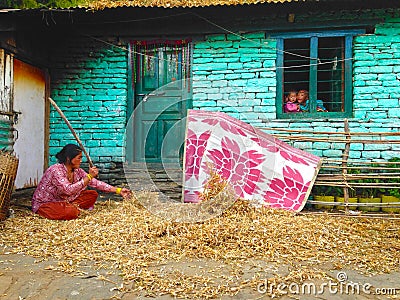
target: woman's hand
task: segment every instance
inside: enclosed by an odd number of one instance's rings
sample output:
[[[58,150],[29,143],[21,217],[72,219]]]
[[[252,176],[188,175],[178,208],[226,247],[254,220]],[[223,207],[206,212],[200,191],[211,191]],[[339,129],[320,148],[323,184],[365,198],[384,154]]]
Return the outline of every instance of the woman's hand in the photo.
[[[132,193],[129,189],[125,188],[122,188],[120,194],[123,198],[125,198],[129,197]]]
[[[89,168],[89,173],[93,178],[97,177],[99,172],[98,171],[97,167],[94,166]]]

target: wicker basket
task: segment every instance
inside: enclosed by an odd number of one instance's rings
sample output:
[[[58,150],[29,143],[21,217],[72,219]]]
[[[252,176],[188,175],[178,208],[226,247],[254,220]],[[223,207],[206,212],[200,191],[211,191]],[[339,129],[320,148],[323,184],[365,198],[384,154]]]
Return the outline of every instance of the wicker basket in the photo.
[[[6,219],[9,209],[11,196],[14,186],[19,161],[18,158],[8,152],[0,151],[0,222]]]

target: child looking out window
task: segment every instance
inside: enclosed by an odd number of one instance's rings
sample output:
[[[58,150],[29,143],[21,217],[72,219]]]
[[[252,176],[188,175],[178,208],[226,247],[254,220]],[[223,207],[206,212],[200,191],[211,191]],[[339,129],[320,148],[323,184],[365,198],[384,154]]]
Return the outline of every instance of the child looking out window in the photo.
[[[285,99],[284,108],[284,112],[286,113],[299,112],[300,110],[299,105],[297,102],[297,92],[293,90],[286,95]]]
[[[299,90],[296,98],[301,112],[309,112],[309,94],[307,90]],[[329,111],[325,108],[322,100],[316,100],[317,108],[316,110],[319,112],[327,112]]]

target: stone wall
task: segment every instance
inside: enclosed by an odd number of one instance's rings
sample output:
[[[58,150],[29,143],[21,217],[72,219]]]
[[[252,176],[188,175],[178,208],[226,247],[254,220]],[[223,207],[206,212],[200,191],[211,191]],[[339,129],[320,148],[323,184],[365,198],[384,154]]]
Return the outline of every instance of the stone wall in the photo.
[[[367,120],[373,120],[379,122],[389,119],[397,120],[400,116],[400,107],[399,103],[400,95],[400,18],[398,19],[391,19],[384,23],[377,26],[374,34],[360,36],[355,38],[354,45],[354,88],[353,92],[354,98],[354,117],[358,119]]]
[[[95,164],[99,166],[106,181],[118,183],[123,173],[122,163],[125,159],[125,130],[128,96],[128,64],[127,51],[115,45],[119,44],[117,37],[100,39],[107,40],[108,44],[86,37],[80,37],[74,36],[64,36],[54,43],[51,53],[51,95],[63,111],[77,132]],[[266,37],[265,31],[243,35],[243,38],[233,34],[213,35],[202,41],[194,41],[193,66],[193,108],[225,112],[256,127],[263,128],[277,127],[319,131],[343,131],[343,119],[327,119],[277,120],[275,103],[276,95],[276,75],[275,71],[276,51],[276,43],[274,39]],[[390,18],[376,26],[375,33],[362,35],[354,39],[353,84],[353,118],[349,119],[351,132],[399,132],[400,126],[400,83],[400,19]],[[350,157],[372,160],[384,160],[397,156],[400,147],[395,144],[377,144],[371,145],[359,143],[351,145]],[[55,162],[55,154],[67,143],[75,141],[69,130],[56,111],[52,109],[50,115],[50,164]],[[294,146],[324,157],[340,158],[344,144],[327,142],[311,142],[291,141]]]
[[[225,112],[234,117],[256,126],[261,126],[262,120],[275,118],[276,112],[275,102],[276,92],[276,75],[275,71],[276,51],[276,41],[265,39],[265,33],[245,34],[244,38],[234,35],[222,35],[210,36],[203,42],[198,42],[194,45],[193,64],[193,108]]]
[[[276,56],[275,43],[273,39],[265,39],[265,33],[246,34],[242,40],[236,36],[228,35],[209,36],[205,41],[195,45],[193,66],[193,107],[199,109],[222,111],[260,128],[285,128],[311,131],[344,132],[344,119],[322,119],[280,120],[276,119],[276,78],[274,69]],[[383,23],[377,25],[374,33],[357,36],[354,40],[353,83],[353,118],[349,118],[350,132],[399,132],[400,126],[400,19],[390,18]],[[398,156],[399,144],[371,144],[355,143],[351,145],[350,158],[370,160],[385,160]],[[341,158],[344,144],[328,142],[292,142],[292,145],[322,157]],[[367,140],[378,137],[362,137]],[[389,137],[393,140],[399,137]],[[272,129],[267,133],[274,133]]]
[[[51,88],[51,96],[63,111],[85,146],[92,160],[100,167],[106,169],[113,169],[115,164],[125,161],[125,131],[127,104],[127,78],[128,74],[127,51],[119,47],[109,46],[89,38],[79,38],[75,36],[70,38],[66,37],[56,45],[52,51]],[[66,143],[77,143],[64,122],[52,107],[50,115],[50,165],[56,161],[55,155]],[[108,42],[117,44],[117,40]]]

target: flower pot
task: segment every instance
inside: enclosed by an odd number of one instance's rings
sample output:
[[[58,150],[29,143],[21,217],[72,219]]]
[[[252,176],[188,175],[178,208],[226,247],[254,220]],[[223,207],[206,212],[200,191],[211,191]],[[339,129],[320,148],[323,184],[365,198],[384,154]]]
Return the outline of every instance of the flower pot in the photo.
[[[348,198],[348,203],[358,203],[358,198],[356,197],[352,197]],[[344,197],[336,197],[336,202],[345,203],[345,201]],[[357,206],[348,206],[348,208],[352,210],[356,210],[357,208]],[[345,206],[343,206],[339,205],[341,206],[336,206],[337,209],[345,209]]]
[[[387,203],[400,202],[400,199],[396,197],[392,196],[387,196],[383,195],[382,198],[382,203]],[[396,207],[382,207],[382,211],[384,212],[393,213],[400,213],[400,204],[395,206],[398,206]]]
[[[362,203],[381,203],[381,198],[373,198],[370,197],[366,198],[358,198],[359,201],[357,202]],[[380,211],[380,206],[359,206],[358,209],[362,211],[376,212]]]
[[[314,200],[316,201],[327,202],[334,202],[335,198],[334,196],[328,196],[322,195],[324,196],[319,195],[321,196],[314,196]],[[315,208],[318,209],[331,209],[334,207],[330,205],[319,204],[315,204]]]

